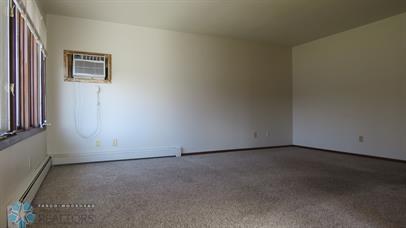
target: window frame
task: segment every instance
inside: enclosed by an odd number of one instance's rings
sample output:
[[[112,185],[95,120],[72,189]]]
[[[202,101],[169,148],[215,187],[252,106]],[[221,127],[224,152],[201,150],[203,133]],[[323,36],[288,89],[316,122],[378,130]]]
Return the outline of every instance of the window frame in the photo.
[[[30,18],[25,12],[25,8],[20,7],[19,3],[14,0],[7,0],[7,16],[6,41],[7,54],[6,59],[7,73],[5,76],[8,89],[7,97],[7,129],[0,130],[0,151],[18,142],[43,131],[46,130],[46,52],[37,32],[31,22]]]
[[[6,19],[3,23],[6,25],[3,39],[4,43],[4,50],[0,47],[2,57],[5,57],[4,61],[4,65],[7,69],[4,71],[5,75],[2,75],[5,77],[4,82],[5,82],[4,89],[6,89],[6,86],[9,85],[9,76],[10,72],[9,65],[10,67],[9,59],[10,51],[9,46],[10,35],[9,30],[10,32],[9,26],[10,12],[9,8],[11,0],[6,0],[4,3],[5,7],[7,8],[5,12],[5,19]],[[0,115],[2,119],[0,121],[2,122],[0,125],[0,135],[2,135],[8,132],[10,128],[9,123],[9,94],[8,92],[1,95],[2,98],[5,102],[5,106],[7,110]],[[3,123],[3,118],[5,118],[5,123]],[[4,98],[2,97],[4,94]],[[5,117],[2,116],[4,115]]]

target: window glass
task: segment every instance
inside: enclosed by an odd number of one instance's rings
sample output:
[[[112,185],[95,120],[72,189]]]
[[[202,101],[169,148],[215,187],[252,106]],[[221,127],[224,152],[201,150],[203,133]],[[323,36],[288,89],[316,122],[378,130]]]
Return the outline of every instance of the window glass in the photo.
[[[0,17],[0,132],[8,130],[8,104],[7,106],[8,100],[8,92],[7,94],[8,86],[8,17],[7,13],[8,9],[8,0],[0,0],[0,10],[1,8]]]

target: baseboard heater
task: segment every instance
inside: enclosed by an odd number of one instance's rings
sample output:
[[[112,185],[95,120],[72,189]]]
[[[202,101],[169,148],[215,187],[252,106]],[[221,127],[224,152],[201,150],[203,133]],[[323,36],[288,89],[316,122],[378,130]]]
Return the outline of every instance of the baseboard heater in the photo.
[[[22,202],[32,202],[35,196],[38,191],[40,186],[48,173],[52,165],[52,160],[50,156],[49,156],[42,165],[32,181],[26,190],[20,198],[19,201]]]
[[[48,173],[52,165],[52,160],[50,156],[48,156],[42,163],[42,165],[35,171],[35,175],[23,193],[20,195],[18,200],[25,203],[26,202],[31,203],[34,199],[34,198],[38,191],[41,185]],[[11,222],[12,221],[7,221],[7,227],[12,228],[16,228],[20,226]],[[10,210],[10,206],[8,206],[6,214]]]
[[[158,148],[149,148],[127,149],[123,149],[111,151],[104,151],[77,153],[70,153],[52,154],[52,164],[55,165],[73,164],[80,163],[87,163],[96,162],[113,161],[124,160],[137,159],[148,158],[171,157],[180,157],[182,149],[179,147],[160,147]]]

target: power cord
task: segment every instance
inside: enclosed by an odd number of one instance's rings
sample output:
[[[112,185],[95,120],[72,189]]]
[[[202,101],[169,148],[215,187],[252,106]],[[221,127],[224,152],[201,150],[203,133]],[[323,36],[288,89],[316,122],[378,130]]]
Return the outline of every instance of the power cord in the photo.
[[[74,83],[76,84],[75,89],[75,96],[74,113],[75,127],[76,133],[81,137],[87,139],[93,137],[97,135],[101,132],[101,122],[102,124],[101,108],[100,95],[101,91],[100,86],[97,86],[96,95],[97,93],[97,101],[96,105],[97,113],[97,125],[95,130],[89,134],[86,134],[81,131],[80,126],[80,117],[79,113],[80,107],[81,89],[79,83]]]

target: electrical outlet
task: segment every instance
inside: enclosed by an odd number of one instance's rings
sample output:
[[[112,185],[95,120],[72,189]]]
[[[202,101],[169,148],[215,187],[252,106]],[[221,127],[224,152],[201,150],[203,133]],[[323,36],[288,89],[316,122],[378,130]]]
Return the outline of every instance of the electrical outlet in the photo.
[[[96,140],[96,147],[100,147],[101,145],[101,141],[100,140]]]
[[[118,146],[118,139],[116,138],[114,139],[113,140],[112,145],[114,146]]]
[[[364,142],[364,136],[359,136],[358,139],[359,142],[362,143]]]

